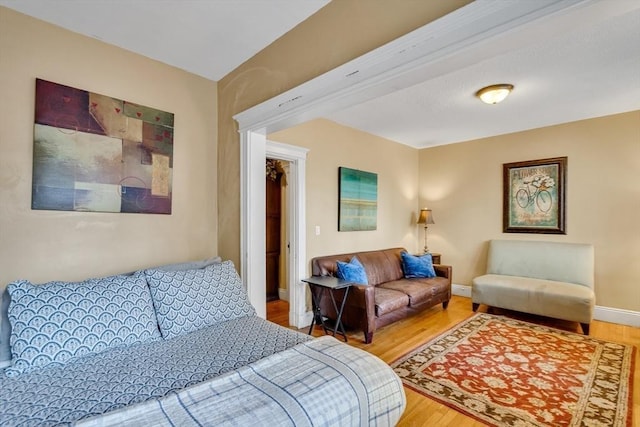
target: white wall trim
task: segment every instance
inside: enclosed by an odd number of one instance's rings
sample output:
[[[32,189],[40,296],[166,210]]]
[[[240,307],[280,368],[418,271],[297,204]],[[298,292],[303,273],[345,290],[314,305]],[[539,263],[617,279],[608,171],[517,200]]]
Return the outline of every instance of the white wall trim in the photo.
[[[600,321],[636,327],[640,327],[640,312],[622,309],[600,306],[595,306],[594,311],[594,319]],[[452,294],[458,296],[471,298],[471,286],[456,284],[452,284]]]
[[[600,321],[625,325],[636,327],[640,327],[640,312],[622,309],[600,306],[595,306],[594,311],[594,319]]]
[[[249,298],[256,310],[258,316],[266,319],[266,287],[265,283],[266,271],[265,261],[266,245],[266,206],[265,199],[266,189],[265,176],[266,138],[263,132],[258,131],[241,133],[241,248],[241,276]],[[251,262],[254,260],[262,260],[262,262]]]
[[[302,326],[299,326],[299,328],[307,327],[307,326],[311,325],[313,317],[313,312],[311,311],[306,311],[301,317],[301,322],[300,322]]]
[[[267,157],[294,162],[299,160],[306,161],[307,154],[310,149],[281,143],[275,141],[267,140],[266,145]]]
[[[452,284],[452,294],[457,296],[461,296],[471,298],[471,286],[456,284]]]
[[[306,286],[301,280],[306,273],[306,159],[309,149],[267,140],[265,150],[265,157],[288,161],[290,165],[288,184],[289,200],[287,215],[288,219],[290,246],[289,251],[288,298],[290,304],[289,319],[290,326],[300,328],[310,324],[312,319],[307,320],[306,309]],[[260,195],[256,193],[253,197],[264,199],[264,194]]]
[[[267,140],[263,130],[241,132],[241,249],[242,263],[241,274],[250,300],[260,317],[266,318],[265,254],[266,248],[265,197],[266,193],[265,176],[265,162],[267,157],[290,161],[289,198],[290,202],[288,206],[290,246],[289,281],[288,285],[290,306],[289,321],[291,326],[301,328],[311,323],[311,316],[306,309],[306,287],[301,280],[306,272],[306,160],[308,149]]]

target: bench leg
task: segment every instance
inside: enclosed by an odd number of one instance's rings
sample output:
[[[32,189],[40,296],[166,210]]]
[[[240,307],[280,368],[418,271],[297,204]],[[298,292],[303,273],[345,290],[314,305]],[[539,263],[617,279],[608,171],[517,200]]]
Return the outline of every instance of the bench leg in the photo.
[[[475,313],[479,307],[480,304],[478,303],[473,303],[472,301],[472,309]]]
[[[443,309],[447,309],[449,302],[449,300],[442,302]]]
[[[590,325],[589,323],[581,323],[581,325],[584,335],[589,335],[589,331]]]

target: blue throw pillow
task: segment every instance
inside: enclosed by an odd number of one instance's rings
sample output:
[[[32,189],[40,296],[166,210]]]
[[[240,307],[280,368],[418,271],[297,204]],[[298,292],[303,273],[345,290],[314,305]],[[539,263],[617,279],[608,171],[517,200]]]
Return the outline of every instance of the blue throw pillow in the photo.
[[[415,256],[403,251],[401,254],[405,279],[406,278],[431,278],[436,277],[436,274],[433,265],[431,254],[425,254],[421,256]]]
[[[160,339],[160,335],[149,289],[143,276],[139,274],[132,276],[112,276],[75,283],[63,282],[51,282],[41,285],[34,285],[24,279],[8,285],[11,301],[7,312],[11,326],[11,337],[12,365],[6,368],[6,376],[12,376],[46,366],[62,365],[78,357],[101,352],[112,348]]]
[[[349,263],[344,262],[340,261],[337,262],[337,277],[341,279],[360,284],[368,284],[367,276],[364,267],[358,259],[358,258],[354,256]]]

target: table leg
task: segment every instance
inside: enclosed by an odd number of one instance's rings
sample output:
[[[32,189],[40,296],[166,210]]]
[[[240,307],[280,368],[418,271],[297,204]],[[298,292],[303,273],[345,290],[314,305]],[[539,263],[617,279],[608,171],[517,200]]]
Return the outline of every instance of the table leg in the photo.
[[[342,315],[347,298],[349,289],[350,288],[346,286],[344,295],[341,304],[340,309],[338,310],[334,295],[334,293],[330,291],[333,305],[334,309],[337,314],[336,322],[334,326],[333,333],[334,338],[337,333],[341,333],[347,343],[347,338],[346,331],[343,326],[341,320]],[[337,330],[340,328],[340,331]]]
[[[311,335],[313,330],[314,325],[317,324],[316,319],[319,318],[321,319],[320,306],[318,302],[318,300],[316,296],[316,292],[314,292],[315,287],[311,284],[309,284],[312,300],[312,306],[313,312],[312,321],[307,335]]]
[[[312,300],[313,318],[307,334],[312,335],[314,325],[321,325],[327,335],[330,331],[335,338],[336,333],[340,334],[344,337],[345,343],[348,340],[344,326],[341,320],[346,301],[348,295],[349,287],[344,288],[345,291],[339,310],[334,295],[334,290],[309,284]],[[334,309],[337,317],[333,328],[330,327],[325,323],[320,304],[325,293],[325,291],[329,292]]]

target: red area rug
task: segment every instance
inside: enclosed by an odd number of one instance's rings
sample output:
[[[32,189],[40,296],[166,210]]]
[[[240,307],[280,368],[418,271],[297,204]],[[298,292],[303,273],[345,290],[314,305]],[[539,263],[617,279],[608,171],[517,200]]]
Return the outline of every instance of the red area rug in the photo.
[[[598,340],[586,336],[493,315],[478,313],[428,342],[391,365],[407,387],[468,415],[489,425],[502,426],[631,426],[632,379],[635,347]]]

